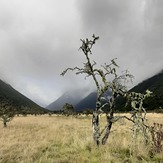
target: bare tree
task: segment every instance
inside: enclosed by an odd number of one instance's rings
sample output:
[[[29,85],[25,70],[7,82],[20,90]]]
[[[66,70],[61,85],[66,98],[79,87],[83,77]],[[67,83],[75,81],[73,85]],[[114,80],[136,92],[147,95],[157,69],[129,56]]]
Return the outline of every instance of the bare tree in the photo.
[[[96,42],[99,38],[94,35],[92,36],[93,40],[85,39],[81,39],[82,44],[80,48],[83,52],[86,58],[86,62],[85,62],[83,67],[82,68],[76,67],[72,68],[68,68],[60,74],[64,76],[67,72],[68,71],[76,71],[76,74],[86,74],[86,77],[92,77],[95,83],[97,90],[97,94],[96,107],[94,112],[93,113],[92,122],[93,132],[93,136],[94,140],[98,146],[101,142],[104,145],[106,142],[110,133],[112,126],[113,122],[116,121],[116,117],[114,117],[115,107],[115,100],[118,96],[122,96],[126,95],[127,91],[125,84],[127,82],[134,77],[127,71],[125,71],[120,75],[118,75],[117,70],[118,66],[116,62],[116,58],[112,59],[110,63],[108,64],[105,63],[104,65],[100,66],[100,68],[95,68],[97,67],[97,63],[95,61],[91,61],[90,56],[92,53],[91,49]],[[109,113],[106,113],[107,121],[106,125],[101,131],[100,128],[99,116],[102,112],[103,114],[103,109],[107,104],[108,106]],[[112,97],[109,99],[105,98],[106,103],[102,106],[102,101],[104,98],[103,94],[104,95],[109,89],[112,93]]]
[[[143,108],[143,103],[146,98],[150,96],[152,92],[151,92],[148,90],[146,90],[145,94],[133,92],[129,92],[127,95],[127,100],[126,106],[128,103],[130,104],[132,109],[131,113],[131,117],[129,118],[133,123],[132,132],[133,130],[133,141],[135,145],[136,141],[136,140],[139,133],[142,133],[146,143],[149,143],[150,139],[149,134],[149,130],[150,132],[151,128],[147,123],[146,115],[146,111],[144,107]]]

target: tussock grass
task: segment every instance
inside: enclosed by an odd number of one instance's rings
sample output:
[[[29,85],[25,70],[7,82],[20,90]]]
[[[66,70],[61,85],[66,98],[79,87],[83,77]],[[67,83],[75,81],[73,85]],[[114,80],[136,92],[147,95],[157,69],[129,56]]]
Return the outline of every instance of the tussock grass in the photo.
[[[91,117],[73,118],[75,117],[54,116],[48,117],[50,116],[39,116],[15,117],[9,124],[7,128],[3,128],[3,126],[0,122],[0,163],[80,163],[118,163],[129,162],[127,163],[144,162],[163,162],[163,153],[155,155],[150,154],[150,147],[141,142],[141,138],[138,146],[135,153],[130,150],[131,140],[132,141],[130,127],[131,129],[131,124],[125,120],[121,120],[114,125],[110,136],[106,145],[98,148],[94,145],[92,137]],[[154,122],[163,123],[163,114],[148,114],[147,116],[151,124]],[[103,126],[105,122],[105,117],[101,117]]]

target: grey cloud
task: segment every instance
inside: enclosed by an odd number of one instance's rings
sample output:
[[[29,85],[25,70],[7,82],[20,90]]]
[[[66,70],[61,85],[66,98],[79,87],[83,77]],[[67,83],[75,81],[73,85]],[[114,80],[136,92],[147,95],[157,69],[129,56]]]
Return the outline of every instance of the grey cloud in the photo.
[[[120,64],[123,68],[129,68],[135,77],[135,84],[159,71],[162,67],[163,63],[162,50],[163,37],[162,36],[163,29],[161,20],[163,17],[161,10],[163,4],[159,1],[146,1],[148,0],[140,1],[132,1],[128,0],[122,1],[113,0],[105,1],[90,1],[88,2],[84,0],[80,2],[79,9],[80,10],[83,22],[83,31],[94,32],[100,35],[102,40],[99,44],[100,48],[96,51],[102,55],[105,61],[107,56],[111,58],[118,57]]]
[[[66,67],[83,66],[84,58],[81,51],[77,51],[81,45],[80,38],[90,37],[94,33],[101,37],[93,49],[92,59],[98,61],[99,65],[105,62],[109,62],[113,58],[117,57],[121,70],[128,68],[135,77],[135,84],[156,73],[163,68],[162,46],[163,40],[163,16],[162,12],[163,2],[159,0],[138,0],[134,1],[128,0],[86,0],[78,1],[72,0],[68,1],[64,0],[58,1],[49,0],[45,1],[39,0],[34,1],[30,0],[25,2],[16,0],[15,1],[9,0],[9,1],[1,0],[0,5],[0,77],[6,80],[21,92],[41,104],[47,104],[54,99],[66,91],[75,87],[91,90],[95,89],[92,79],[83,80],[85,76],[77,76],[70,72],[64,78],[59,75]]]
[[[72,59],[71,57],[78,51],[78,42],[79,38],[78,29],[74,27],[74,23],[78,21],[73,13],[75,9],[72,10],[74,1],[68,1],[62,0],[58,2],[49,0],[45,2],[46,1],[33,1],[29,0],[28,2],[16,1],[7,1],[2,0],[0,3],[0,36],[1,34],[0,43],[0,77],[8,82],[21,92],[31,98],[36,99],[37,103],[39,101],[35,98],[40,95],[36,90],[44,90],[40,94],[44,94],[51,99],[62,93],[63,89],[67,87],[66,80],[64,83],[64,78],[60,78],[60,74],[68,65],[69,67]],[[41,98],[39,100],[45,104],[49,104]],[[32,89],[36,91],[35,95],[32,91]],[[73,57],[74,65],[76,59]]]

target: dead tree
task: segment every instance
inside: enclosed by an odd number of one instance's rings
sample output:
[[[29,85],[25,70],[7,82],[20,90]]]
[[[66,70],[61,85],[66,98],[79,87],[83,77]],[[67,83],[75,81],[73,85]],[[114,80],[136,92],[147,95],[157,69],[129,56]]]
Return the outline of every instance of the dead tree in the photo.
[[[144,137],[146,143],[149,143],[150,139],[150,135],[149,135],[151,128],[148,124],[147,122],[146,115],[146,111],[144,107],[143,108],[143,103],[146,98],[150,96],[152,92],[151,92],[148,90],[146,90],[145,94],[133,92],[128,92],[128,94],[126,94],[127,100],[127,104],[130,103],[132,109],[131,113],[131,117],[129,118],[133,123],[132,131],[133,133],[133,141],[135,145],[135,143],[138,135],[140,132],[143,136],[143,139]]]
[[[116,62],[116,58],[112,59],[110,63],[106,65],[106,63],[99,68],[95,68],[97,67],[97,63],[95,61],[91,61],[90,56],[92,54],[92,50],[91,52],[93,46],[99,38],[94,35],[92,36],[93,40],[85,39],[81,39],[82,44],[80,48],[83,52],[86,58],[86,62],[85,62],[83,67],[82,68],[76,67],[72,68],[68,68],[61,73],[62,77],[63,76],[68,72],[66,71],[76,71],[76,74],[86,74],[86,77],[92,77],[95,83],[97,90],[97,94],[96,107],[93,113],[92,121],[93,133],[93,138],[95,142],[97,145],[101,144],[105,144],[107,140],[111,130],[113,122],[116,121],[116,117],[114,117],[115,107],[115,100],[118,96],[122,96],[126,95],[127,92],[125,84],[128,80],[132,79],[133,77],[128,71],[124,71],[124,73],[120,75],[118,75],[117,70],[118,66]],[[107,120],[106,125],[101,131],[100,128],[99,115],[104,112],[103,111],[103,107],[107,105],[108,105],[109,113],[106,114]],[[102,101],[104,98],[103,96],[109,89],[112,93],[112,97],[109,99],[105,98],[106,103],[102,106]]]

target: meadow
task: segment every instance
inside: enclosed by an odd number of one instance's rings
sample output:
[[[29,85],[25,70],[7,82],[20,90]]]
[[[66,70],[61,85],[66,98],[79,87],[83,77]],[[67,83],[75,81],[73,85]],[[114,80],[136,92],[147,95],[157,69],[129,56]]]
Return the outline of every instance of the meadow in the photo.
[[[81,116],[77,118],[73,117],[69,117],[53,115],[51,116],[45,115],[40,116],[33,116],[21,117],[23,116],[16,117],[9,123],[7,128],[3,128],[3,124],[0,122],[0,163],[134,163],[139,162],[147,163],[154,162],[159,163],[163,163],[163,152],[153,155],[151,153],[151,145],[145,145],[140,138],[139,143],[134,153],[130,150],[132,140],[131,123],[126,120],[121,120],[113,125],[112,131],[110,136],[105,146],[96,147],[93,141],[92,137],[91,116]],[[163,124],[163,114],[148,113],[147,117],[150,124],[154,122],[161,123]],[[105,121],[105,116],[101,117],[102,125],[104,125]]]

